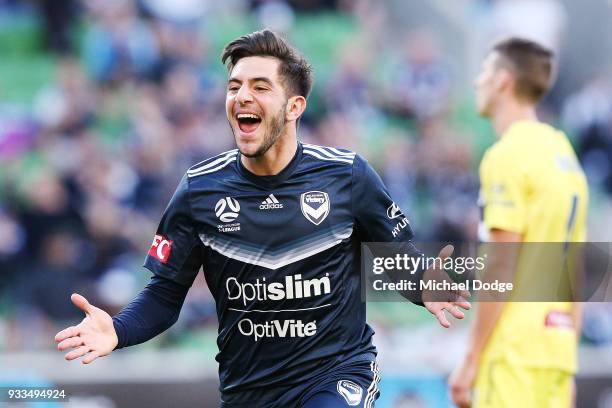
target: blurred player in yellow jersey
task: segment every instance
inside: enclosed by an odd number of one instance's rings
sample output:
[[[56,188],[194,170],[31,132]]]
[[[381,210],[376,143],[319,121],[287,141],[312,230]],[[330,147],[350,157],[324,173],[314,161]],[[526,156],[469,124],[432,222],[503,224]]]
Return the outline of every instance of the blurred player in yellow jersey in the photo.
[[[588,196],[586,180],[567,137],[561,132],[546,124],[539,122],[536,116],[536,105],[550,87],[552,67],[552,52],[531,41],[512,38],[496,44],[483,62],[482,71],[475,82],[479,113],[490,120],[499,139],[486,153],[480,167],[484,233],[488,242],[580,242],[585,240],[586,211]],[[546,407],[563,408],[572,406],[573,376],[576,370],[576,352],[580,320],[579,303],[543,302],[486,302],[479,305],[472,328],[466,355],[449,379],[452,400],[460,407]],[[538,269],[535,265],[523,265],[542,261],[524,254],[535,246],[514,244],[505,246],[519,248],[510,256],[496,256],[495,267],[513,274]]]

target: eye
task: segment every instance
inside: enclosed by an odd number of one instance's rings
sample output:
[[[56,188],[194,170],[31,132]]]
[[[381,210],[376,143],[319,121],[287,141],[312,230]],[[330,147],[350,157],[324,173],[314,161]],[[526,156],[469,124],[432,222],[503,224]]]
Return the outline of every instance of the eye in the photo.
[[[256,86],[255,89],[256,91],[261,92],[268,90],[266,87],[260,86]]]

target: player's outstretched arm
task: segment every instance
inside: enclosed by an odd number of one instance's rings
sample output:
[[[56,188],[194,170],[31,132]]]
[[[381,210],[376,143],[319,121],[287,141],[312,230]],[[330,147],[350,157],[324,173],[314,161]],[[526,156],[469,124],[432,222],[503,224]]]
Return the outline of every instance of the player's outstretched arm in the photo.
[[[93,362],[96,358],[108,355],[114,350],[118,343],[118,339],[111,316],[101,309],[90,304],[85,297],[75,293],[71,297],[72,303],[85,313],[85,317],[78,325],[69,327],[59,332],[55,337],[57,343],[58,350],[63,351],[73,349],[65,355],[65,359],[69,361],[82,357],[84,357],[82,361],[85,365]]]
[[[439,290],[434,293],[430,291],[423,291],[422,296],[423,305],[428,311],[436,317],[442,327],[447,328],[451,325],[444,311],[448,311],[451,315],[457,319],[463,319],[466,315],[459,309],[469,310],[471,306],[467,299],[471,295],[466,291],[442,293]],[[428,280],[433,279],[438,281],[447,280],[451,278],[442,270],[431,268],[424,273],[423,278]],[[443,264],[445,259],[452,255],[454,249],[452,245],[446,245],[440,252],[438,257],[441,258]],[[440,301],[442,299],[445,301]]]
[[[91,305],[83,296],[74,293],[71,298],[74,304],[86,313],[86,317],[79,325],[68,328],[58,333],[55,338],[58,343],[58,349],[63,350],[75,348],[66,355],[66,360],[71,360],[87,355],[82,362],[87,364],[99,357],[110,354],[114,349],[131,346],[145,342],[165,331],[177,321],[181,309],[190,287],[159,276],[153,276],[150,283],[138,294],[136,298],[112,318],[104,311]]]

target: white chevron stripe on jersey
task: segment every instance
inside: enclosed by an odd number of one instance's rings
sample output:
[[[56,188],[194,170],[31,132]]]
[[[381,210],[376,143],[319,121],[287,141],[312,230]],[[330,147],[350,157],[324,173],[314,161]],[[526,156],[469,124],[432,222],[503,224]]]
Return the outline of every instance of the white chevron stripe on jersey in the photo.
[[[316,150],[325,155],[331,157],[337,156],[349,158],[355,158],[356,153],[348,151],[346,152],[340,151],[339,149],[331,147],[315,145],[311,144],[303,144],[304,147],[314,150]]]
[[[303,153],[317,158],[321,160],[328,161],[332,161],[350,164],[354,163],[353,162],[353,158],[346,158],[338,156],[334,157],[326,157],[319,152],[314,150],[306,149],[308,148],[304,147],[303,152]]]
[[[198,167],[194,167],[187,171],[188,175],[199,173],[202,171],[209,170],[223,162],[226,162],[228,158],[234,157],[238,155],[238,150],[234,149],[208,159],[202,162],[197,164]]]
[[[307,258],[322,252],[339,244],[344,240],[350,238],[353,232],[353,225],[348,225],[337,230],[330,231],[327,235],[316,237],[312,240],[308,242],[301,242],[276,250],[266,250],[263,248],[247,248],[243,245],[240,245],[236,242],[219,236],[207,234],[200,234],[200,239],[203,244],[222,255],[235,260],[275,270]]]
[[[273,194],[270,194],[268,198],[272,200],[273,203],[279,203],[279,202]]]

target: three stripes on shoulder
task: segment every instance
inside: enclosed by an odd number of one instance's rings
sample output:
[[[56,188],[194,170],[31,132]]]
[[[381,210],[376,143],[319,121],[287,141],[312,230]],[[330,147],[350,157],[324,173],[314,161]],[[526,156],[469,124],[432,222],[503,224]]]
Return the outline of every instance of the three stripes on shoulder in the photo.
[[[193,177],[206,174],[212,173],[217,171],[225,167],[230,163],[235,161],[238,154],[238,149],[234,149],[229,151],[213,157],[206,160],[200,163],[189,170],[187,172],[188,177]]]
[[[321,160],[328,161],[332,161],[350,164],[352,164],[354,160],[356,153],[348,151],[344,151],[331,147],[326,147],[303,143],[303,153]]]
[[[326,147],[309,144],[303,144],[303,153],[321,160],[328,161],[332,161],[349,164],[353,163],[356,154],[354,152],[344,151],[331,147]],[[187,171],[188,177],[194,177],[215,172],[225,167],[229,164],[235,161],[238,155],[238,149],[234,149],[213,157],[202,162]]]

